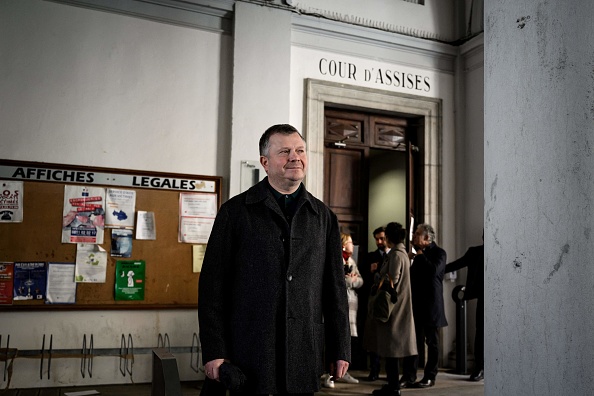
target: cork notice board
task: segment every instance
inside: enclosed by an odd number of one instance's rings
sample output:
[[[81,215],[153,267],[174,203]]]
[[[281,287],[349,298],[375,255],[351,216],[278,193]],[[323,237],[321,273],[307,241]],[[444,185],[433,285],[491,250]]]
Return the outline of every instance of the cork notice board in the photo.
[[[217,209],[221,201],[221,177],[122,170],[0,160],[0,180],[23,181],[23,221],[19,223],[0,223],[0,261],[17,262],[21,261],[66,262],[76,262],[76,243],[61,243],[61,228],[65,186],[86,184],[94,187],[117,188],[136,191],[136,211],[155,212],[156,240],[134,240],[131,258],[111,257],[111,229],[104,228],[104,242],[100,246],[108,252],[106,283],[77,283],[76,304],[46,304],[42,301],[16,301],[11,305],[0,305],[0,311],[19,310],[88,309],[142,309],[187,308],[197,307],[198,283],[198,274],[192,271],[192,244],[178,242],[180,192],[200,192],[216,196]],[[146,267],[144,301],[114,301],[115,266],[117,260],[145,260]]]

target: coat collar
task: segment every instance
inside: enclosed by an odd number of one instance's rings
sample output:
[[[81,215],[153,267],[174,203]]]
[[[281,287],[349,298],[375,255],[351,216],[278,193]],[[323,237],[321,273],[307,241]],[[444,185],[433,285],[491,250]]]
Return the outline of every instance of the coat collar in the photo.
[[[407,253],[406,250],[405,245],[403,243],[399,243],[395,246],[394,250],[397,250],[403,252],[403,253]]]
[[[262,202],[271,208],[281,210],[273,194],[269,189],[268,177],[265,178],[246,192],[246,204],[254,204]],[[302,183],[301,188],[303,190],[298,199],[297,206],[297,210],[306,203],[317,215],[318,213],[317,207],[314,203],[314,197],[306,190],[304,185]]]

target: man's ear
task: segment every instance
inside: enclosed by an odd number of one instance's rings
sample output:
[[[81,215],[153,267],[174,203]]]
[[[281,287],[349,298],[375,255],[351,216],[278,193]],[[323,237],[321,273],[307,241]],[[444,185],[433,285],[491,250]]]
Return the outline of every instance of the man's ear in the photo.
[[[267,174],[268,172],[268,158],[265,156],[260,156],[260,163],[266,172]]]

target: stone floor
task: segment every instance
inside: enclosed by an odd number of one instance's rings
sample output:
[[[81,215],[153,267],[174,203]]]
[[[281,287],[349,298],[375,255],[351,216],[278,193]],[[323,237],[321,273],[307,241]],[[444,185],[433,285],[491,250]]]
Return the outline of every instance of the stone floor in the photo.
[[[467,382],[468,375],[458,375],[442,371],[438,375],[435,387],[424,389],[402,389],[403,396],[484,396],[483,382]],[[9,390],[0,391],[1,396],[62,396],[68,392],[77,392],[91,390],[97,390],[100,395],[137,396],[151,396],[151,384],[137,384],[135,385],[114,385],[79,387],[66,387],[46,389],[31,389]],[[360,380],[360,384],[351,384],[336,382],[334,389],[322,388],[320,392],[316,393],[316,396],[343,396],[370,395],[373,390],[379,388],[386,383],[385,377],[373,382],[367,382],[361,379],[366,378],[367,372],[359,371],[349,371],[352,375]],[[202,381],[182,382],[182,395],[187,396],[199,396]],[[422,372],[419,377],[422,377]]]

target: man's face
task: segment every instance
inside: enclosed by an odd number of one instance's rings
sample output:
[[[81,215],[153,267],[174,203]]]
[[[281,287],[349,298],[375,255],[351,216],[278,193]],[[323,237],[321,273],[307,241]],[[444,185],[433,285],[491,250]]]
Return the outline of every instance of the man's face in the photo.
[[[305,143],[297,132],[290,135],[278,134],[272,135],[269,140],[270,145],[267,157],[263,156],[260,157],[260,162],[268,175],[270,184],[277,189],[284,190],[290,189],[300,183],[304,179],[307,166],[307,160]]]
[[[413,236],[413,245],[418,249],[422,249],[426,247],[430,244],[428,235],[426,235],[423,229],[419,228],[417,228]]]
[[[381,251],[384,251],[386,248],[385,232],[381,232],[379,233],[374,235],[376,246],[377,244],[377,248]]]

